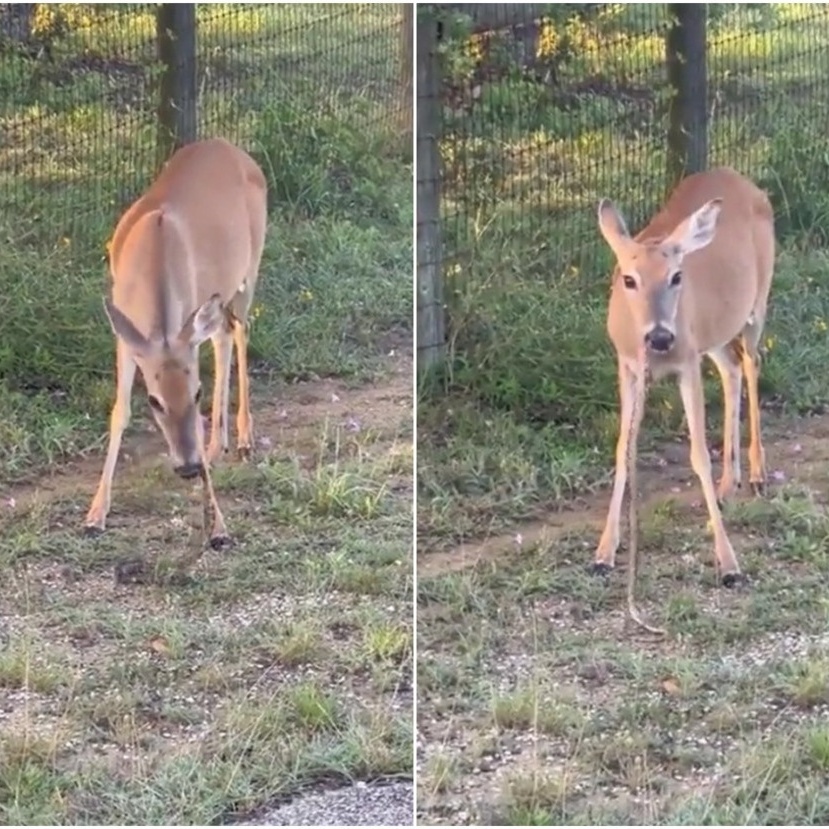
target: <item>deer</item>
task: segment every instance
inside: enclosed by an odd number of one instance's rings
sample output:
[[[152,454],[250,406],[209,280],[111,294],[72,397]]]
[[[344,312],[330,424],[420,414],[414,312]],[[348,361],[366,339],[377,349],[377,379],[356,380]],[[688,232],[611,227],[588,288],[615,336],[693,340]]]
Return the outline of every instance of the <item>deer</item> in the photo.
[[[775,243],[773,212],[767,195],[749,180],[731,168],[721,167],[687,176],[678,183],[659,213],[633,238],[613,202],[604,197],[598,205],[598,227],[615,258],[607,317],[607,330],[617,358],[620,419],[613,486],[606,521],[591,568],[594,573],[607,575],[613,570],[620,539],[620,516],[628,474],[635,475],[636,440],[643,415],[647,380],[676,375],[689,432],[691,466],[701,486],[713,535],[718,576],[723,587],[734,588],[746,582],[725,528],[720,506],[741,487],[740,420],[743,375],[746,381],[749,416],[749,482],[755,495],[763,494],[766,481],[765,451],[762,444],[759,393],[760,349],[774,269]],[[724,402],[723,470],[715,488],[706,437],[705,406],[701,369],[703,355],[714,363],[721,379]],[[637,496],[631,487],[630,521],[634,524]],[[629,578],[629,611],[638,623],[633,608],[632,583]]]
[[[237,449],[240,458],[248,459],[254,445],[248,362],[248,321],[264,247],[267,219],[267,182],[260,167],[249,154],[222,138],[193,142],[175,151],[146,192],[122,214],[108,246],[112,297],[104,297],[104,309],[115,338],[116,364],[116,394],[109,421],[108,447],[100,481],[85,520],[86,535],[102,534],[110,508],[112,483],[123,435],[131,416],[132,391],[137,369],[143,377],[153,418],[165,440],[175,474],[188,481],[201,476],[204,486],[205,529],[211,549],[220,549],[230,541],[209,473],[210,464],[228,451],[230,378],[233,349],[235,345],[238,378]],[[214,370],[210,442],[205,448],[204,426],[200,410],[199,346],[209,338],[213,344]]]

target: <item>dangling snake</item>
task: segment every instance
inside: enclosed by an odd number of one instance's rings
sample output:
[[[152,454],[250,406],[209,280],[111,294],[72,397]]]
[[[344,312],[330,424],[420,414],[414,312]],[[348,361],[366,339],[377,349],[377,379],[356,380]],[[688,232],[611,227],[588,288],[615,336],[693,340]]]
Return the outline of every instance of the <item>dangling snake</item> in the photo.
[[[660,635],[667,635],[666,629],[654,627],[645,622],[635,603],[635,587],[638,550],[638,506],[637,469],[637,454],[639,429],[643,415],[647,388],[647,364],[643,354],[637,368],[633,406],[630,429],[628,436],[627,457],[629,500],[629,554],[627,590],[628,617],[646,631]]]

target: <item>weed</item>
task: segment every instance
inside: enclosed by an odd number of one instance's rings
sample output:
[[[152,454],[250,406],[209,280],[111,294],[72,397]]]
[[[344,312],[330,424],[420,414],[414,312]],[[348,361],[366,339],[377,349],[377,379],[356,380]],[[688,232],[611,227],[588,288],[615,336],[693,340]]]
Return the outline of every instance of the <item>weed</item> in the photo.
[[[119,12],[55,11],[77,25],[48,27],[54,61],[3,59],[4,124],[21,142],[38,125],[27,153],[13,143],[3,148],[4,239],[1,294],[8,319],[0,351],[0,561],[2,567],[0,675],[0,824],[213,825],[243,821],[284,797],[333,782],[412,775],[412,719],[403,679],[411,674],[411,549],[412,428],[409,352],[411,345],[412,172],[391,125],[399,39],[394,10],[367,7],[356,14],[256,4],[233,11],[234,30],[251,48],[229,48],[224,10],[199,9],[200,136],[221,134],[253,152],[268,176],[270,225],[251,317],[250,364],[257,444],[250,464],[223,458],[215,468],[216,487],[235,546],[228,555],[207,551],[183,574],[180,563],[201,546],[201,490],[179,481],[158,457],[162,449],[138,387],[114,485],[113,509],[104,536],[87,540],[78,531],[98,478],[114,384],[113,340],[100,304],[106,281],[102,250],[121,211],[148,186],[155,163],[155,129],[137,81],[154,57],[154,11],[148,7]],[[369,39],[382,48],[368,80],[347,49],[335,63],[317,60],[320,17],[335,44]],[[114,568],[137,558],[147,561],[147,584],[114,580]],[[210,387],[212,357],[206,347],[201,356],[206,389]]]
[[[26,638],[15,641],[0,654],[0,688],[46,693],[54,692],[64,683],[65,677],[61,669],[61,659],[54,651],[45,653],[43,645]]]
[[[794,677],[791,683],[790,690],[792,701],[800,707],[809,708],[822,704],[829,703],[829,663],[822,661],[809,662],[796,668]]]
[[[407,657],[411,648],[411,632],[407,627],[399,626],[380,625],[366,630],[364,642],[364,650],[369,660],[389,661],[399,663]]]
[[[486,764],[458,764],[430,789],[420,819],[510,825],[694,825],[820,823],[829,813],[825,774],[827,510],[826,328],[829,315],[826,269],[827,164],[811,148],[823,128],[824,106],[802,97],[815,67],[799,57],[806,43],[829,44],[827,17],[802,4],[710,9],[707,51],[713,113],[709,126],[709,166],[729,163],[768,189],[780,239],[765,335],[761,389],[769,493],[758,500],[742,493],[723,510],[729,534],[751,586],[737,593],[718,589],[699,486],[687,460],[687,434],[676,384],[658,382],[650,390],[640,449],[642,499],[638,599],[648,618],[662,621],[670,633],[657,642],[624,627],[625,537],[615,573],[601,581],[586,573],[607,511],[618,418],[616,365],[605,328],[611,258],[595,227],[595,205],[602,196],[619,199],[636,232],[665,198],[664,10],[642,4],[617,4],[611,8],[550,11],[539,26],[540,61],[556,80],[544,85],[516,65],[518,46],[508,35],[478,36],[456,21],[445,29],[443,80],[452,90],[442,123],[444,283],[449,331],[446,363],[422,378],[418,406],[418,532],[423,564],[418,584],[418,704],[424,768],[432,758],[467,757],[469,748],[497,734]],[[716,371],[704,365],[709,443],[718,448],[722,426],[722,392]]]
[[[493,702],[493,719],[496,726],[503,729],[528,729],[548,734],[567,734],[578,728],[582,721],[581,713],[569,704],[559,688],[550,688],[544,689],[535,684],[504,695],[498,695]]]
[[[479,94],[473,107],[447,116],[442,147],[445,172],[442,194],[447,220],[444,232],[449,338],[447,365],[422,380],[419,404],[419,524],[424,546],[438,547],[492,532],[565,504],[567,500],[604,482],[611,464],[618,416],[615,361],[605,328],[610,260],[595,224],[595,205],[604,195],[623,200],[633,228],[640,228],[664,198],[664,131],[662,11],[619,3],[576,23],[552,24],[555,43],[579,43],[558,68],[555,93],[517,69],[503,70],[500,60],[446,45],[449,84],[472,71]],[[829,205],[821,195],[828,165],[805,149],[815,142],[800,138],[822,133],[822,106],[799,104],[807,67],[796,58],[807,38],[829,42],[826,18],[806,6],[784,7],[773,4],[772,24],[748,11],[721,17],[708,42],[710,78],[718,104],[711,126],[709,165],[726,163],[752,176],[771,193],[781,241],[766,333],[761,389],[763,398],[796,413],[820,411],[829,401],[821,376],[826,354],[820,332],[829,317],[829,296],[821,284],[827,251],[819,248]],[[682,406],[675,384],[666,381],[651,388],[642,441],[645,446],[682,428]],[[719,430],[722,407],[719,378],[709,365],[704,373],[710,430]],[[738,44],[778,66],[780,75],[755,76]],[[637,86],[630,74],[631,61],[639,62],[641,95],[619,96],[618,84]],[[464,62],[460,70],[448,54],[472,54],[484,81]],[[743,119],[739,95],[752,95],[752,119]],[[534,95],[553,96],[539,107]],[[809,556],[809,551],[792,549],[792,557]],[[470,39],[462,27],[458,45]],[[619,160],[610,164],[608,146]]]

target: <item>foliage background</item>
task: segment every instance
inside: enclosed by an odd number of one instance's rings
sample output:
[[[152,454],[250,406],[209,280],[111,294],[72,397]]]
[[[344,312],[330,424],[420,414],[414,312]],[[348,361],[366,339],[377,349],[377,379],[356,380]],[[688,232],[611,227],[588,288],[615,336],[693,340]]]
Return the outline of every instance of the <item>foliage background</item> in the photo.
[[[420,476],[424,536],[468,533],[481,516],[518,513],[592,485],[612,454],[617,404],[615,361],[604,328],[610,258],[595,226],[595,205],[603,195],[616,200],[633,230],[642,227],[666,193],[667,88],[664,38],[669,21],[665,4],[528,4],[544,13],[535,21],[518,7],[500,4],[502,18],[483,32],[458,5],[440,11],[442,259],[448,333],[446,369],[427,376],[422,387]],[[732,165],[768,190],[774,204],[780,255],[765,345],[762,391],[765,401],[803,413],[821,409],[828,397],[821,373],[826,357],[827,292],[823,274],[827,239],[829,159],[820,149],[829,118],[824,89],[829,57],[829,15],[821,4],[708,4],[709,165]],[[676,433],[681,424],[681,406],[673,385],[656,387],[646,424],[649,432]],[[715,423],[720,407],[719,382],[711,375],[706,389]]]

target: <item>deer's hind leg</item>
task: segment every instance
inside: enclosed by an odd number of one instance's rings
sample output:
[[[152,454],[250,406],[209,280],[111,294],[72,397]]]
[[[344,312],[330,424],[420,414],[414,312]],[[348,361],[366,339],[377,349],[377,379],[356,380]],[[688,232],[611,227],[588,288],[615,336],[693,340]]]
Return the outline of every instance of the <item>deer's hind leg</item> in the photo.
[[[248,357],[248,317],[253,301],[253,287],[256,279],[251,279],[245,284],[245,289],[237,293],[230,305],[232,328],[232,336],[236,354],[238,393],[238,404],[236,421],[237,431],[237,452],[239,457],[244,460],[249,458],[252,453],[254,445],[253,420],[251,411]]]
[[[233,342],[233,322],[226,311],[226,317],[221,328],[212,339],[214,354],[214,383],[211,416],[211,434],[207,452],[207,459],[213,464],[228,449],[229,439],[228,433],[230,377]]]
[[[761,433],[759,391],[759,376],[761,361],[759,346],[762,335],[764,320],[756,313],[744,328],[742,339],[742,369],[746,379],[749,413],[750,438],[749,449],[749,479],[752,490],[757,496],[765,492],[766,480],[765,452],[762,442]]]
[[[742,341],[738,339],[708,354],[716,366],[722,380],[724,403],[724,427],[722,460],[723,464],[722,475],[718,484],[717,493],[718,500],[722,503],[732,497],[741,485],[740,432],[742,385],[741,355]]]
[[[233,335],[236,349],[239,395],[237,415],[237,451],[240,458],[245,459],[250,457],[253,447],[253,421],[250,403],[250,395],[249,372],[247,356],[247,323],[240,320],[235,320]]]

